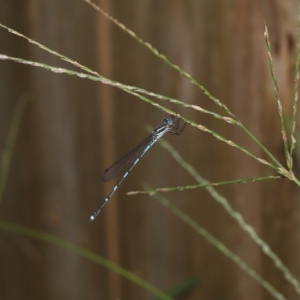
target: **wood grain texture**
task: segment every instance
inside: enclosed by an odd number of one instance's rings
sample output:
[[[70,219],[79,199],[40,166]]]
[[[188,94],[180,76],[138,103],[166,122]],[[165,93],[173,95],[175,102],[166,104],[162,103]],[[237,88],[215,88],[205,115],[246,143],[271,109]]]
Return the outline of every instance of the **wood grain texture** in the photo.
[[[94,223],[88,223],[89,216],[114,186],[114,182],[102,183],[101,177],[104,170],[146,136],[145,124],[156,127],[167,114],[120,90],[94,82],[0,61],[0,86],[2,93],[0,104],[0,146],[2,151],[14,108],[19,98],[29,95],[34,100],[26,110],[0,210],[1,218],[41,230],[73,242],[104,256],[165,291],[180,284],[188,278],[195,277],[200,281],[197,287],[182,299],[268,300],[273,298],[252,279],[215,248],[151,197],[143,195],[128,197],[126,191],[142,189],[144,183],[157,187],[196,184],[194,180],[156,143],[129,175]],[[100,0],[99,5],[178,65],[191,74],[216,97],[226,104],[262,143],[284,164],[284,155],[274,94],[263,35],[265,21],[269,30],[280,95],[287,116],[291,113],[291,105],[296,35],[297,7],[295,1],[166,0],[162,1],[144,0],[112,1]],[[24,0],[21,5],[18,1],[12,0],[1,5],[0,21],[111,79],[179,99],[219,113],[224,113],[199,90],[129,36],[93,10],[82,1],[55,0],[49,1]],[[149,293],[117,275],[62,249],[17,235],[10,235],[0,231],[0,299],[153,299]],[[297,257],[300,249],[299,233],[299,190],[286,179],[274,182],[241,184],[217,188],[270,245],[274,251],[299,279],[300,267]],[[164,194],[167,198],[219,239],[289,299],[298,299],[296,294],[273,264],[222,208],[203,189]],[[181,136],[164,136],[202,176],[213,182],[273,174],[271,170],[208,134],[188,126]],[[178,113],[203,125],[242,145],[260,157],[266,159],[260,149],[237,127],[192,110],[162,102]],[[73,67],[0,29],[0,53],[12,55],[67,68]],[[299,172],[297,151],[295,172]]]

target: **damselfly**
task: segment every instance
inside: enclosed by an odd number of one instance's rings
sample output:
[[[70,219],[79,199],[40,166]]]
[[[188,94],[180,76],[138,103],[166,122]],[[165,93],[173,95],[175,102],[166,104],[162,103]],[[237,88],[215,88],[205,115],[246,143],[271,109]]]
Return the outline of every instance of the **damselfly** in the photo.
[[[131,171],[138,162],[148,150],[152,147],[154,143],[166,133],[169,132],[178,135],[182,133],[184,129],[187,124],[186,121],[180,128],[180,116],[179,115],[175,116],[172,116],[172,118],[163,118],[163,124],[152,131],[151,135],[146,138],[133,149],[123,157],[109,167],[104,172],[102,179],[104,182],[109,181],[119,175],[123,173],[123,176],[119,183],[118,183],[104,200],[102,203],[94,212],[90,217],[90,221],[94,220],[111,197]]]

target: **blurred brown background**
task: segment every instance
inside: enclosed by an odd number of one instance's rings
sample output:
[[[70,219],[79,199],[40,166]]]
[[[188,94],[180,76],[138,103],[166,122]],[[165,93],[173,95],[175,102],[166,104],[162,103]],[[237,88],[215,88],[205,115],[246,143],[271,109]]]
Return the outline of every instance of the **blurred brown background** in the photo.
[[[265,290],[221,253],[150,196],[126,196],[126,191],[142,189],[145,182],[155,187],[195,184],[194,180],[157,144],[149,151],[124,182],[94,223],[88,223],[89,216],[117,182],[103,183],[101,177],[104,169],[131,149],[148,134],[144,125],[159,126],[165,113],[122,91],[91,81],[5,61],[0,61],[0,150],[2,154],[16,104],[25,97],[32,100],[25,110],[0,210],[0,218],[40,230],[80,245],[115,262],[163,290],[173,288],[192,277],[198,278],[198,286],[180,299],[273,299]],[[166,0],[162,1],[146,0],[109,1],[101,0],[100,5],[184,70],[190,73],[216,97],[226,104],[283,164],[283,148],[263,35],[264,21],[268,24],[283,105],[290,114],[296,41],[297,1]],[[133,39],[96,12],[82,0],[0,0],[0,22],[116,81],[140,87],[215,111],[221,112],[204,94]],[[155,299],[143,289],[91,262],[63,249],[23,236],[0,231],[0,299]],[[299,253],[299,191],[287,180],[227,186],[218,189],[258,232],[299,279],[300,274]],[[166,197],[229,247],[289,299],[300,299],[273,264],[213,199],[203,189],[169,193]],[[180,137],[169,135],[164,136],[200,174],[212,182],[242,178],[272,175],[273,171],[207,134],[188,126]],[[76,68],[0,28],[0,53],[71,69]],[[178,113],[210,128],[263,157],[256,145],[236,127],[186,108],[163,103]]]

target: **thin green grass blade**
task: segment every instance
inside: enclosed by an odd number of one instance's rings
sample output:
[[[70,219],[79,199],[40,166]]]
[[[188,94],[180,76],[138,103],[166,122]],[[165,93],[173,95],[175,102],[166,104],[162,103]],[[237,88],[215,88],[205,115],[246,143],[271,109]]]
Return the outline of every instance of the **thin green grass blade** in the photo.
[[[265,30],[264,34],[265,40],[267,46],[268,52],[269,65],[272,78],[273,81],[276,100],[278,116],[280,121],[282,137],[284,145],[284,148],[286,160],[289,171],[291,171],[293,163],[292,162],[292,156],[291,158],[290,153],[288,150],[287,139],[285,127],[283,117],[283,110],[281,102],[279,95],[279,88],[278,84],[273,63],[272,54],[271,43],[270,45],[268,30],[266,24],[265,25]]]
[[[183,70],[177,65],[173,64],[166,56],[158,52],[158,50],[148,43],[143,41],[137,34],[125,26],[125,25],[114,18],[97,4],[90,0],[83,0],[88,4],[105,17],[136,40],[141,44],[147,48],[157,57],[179,72],[182,76],[186,78],[193,84],[203,91],[205,95],[219,106],[223,108],[224,110],[231,118],[235,123],[239,123],[241,128],[253,139],[253,135],[248,134],[251,133],[246,128],[237,118],[230,110],[227,106],[218,99],[213,96],[207,89],[198,82],[189,74]],[[286,136],[282,114],[282,106],[281,106],[278,94],[278,86],[277,82],[276,77],[273,76],[275,87],[276,94],[278,101],[277,100],[279,114],[281,117],[282,134],[284,143],[286,159],[289,170],[290,171],[286,171],[284,167],[279,166],[279,173],[283,175],[291,180],[295,181],[296,184],[300,184],[291,173],[292,167],[292,159],[288,150]],[[256,139],[254,140],[266,153],[278,166],[279,163],[263,145]]]
[[[291,174],[282,167],[278,168],[265,160],[257,157],[248,150],[225,138],[213,131],[209,129],[202,125],[197,124],[185,118],[181,118],[185,121],[189,123],[199,129],[203,131],[211,133],[215,137],[220,140],[227,143],[228,145],[233,146],[237,148],[253,158],[257,160],[261,163],[266,164],[278,171],[281,174],[294,181],[298,184],[300,184]],[[114,82],[102,76],[98,73],[86,67],[55,51],[50,49],[42,44],[37,42],[18,32],[0,23],[0,27],[7,29],[10,32],[25,39],[29,42],[36,45],[42,49],[70,63],[75,66],[80,68],[85,71],[97,77],[102,78],[101,83],[111,84]],[[137,92],[135,92],[125,85],[118,83],[116,83],[113,85],[131,94],[136,96],[142,100],[170,114],[176,115],[176,113],[165,107],[156,103],[149,99],[141,95]],[[238,124],[252,139],[253,137],[237,119],[233,114],[232,116],[233,118],[220,117],[227,122],[233,124]],[[280,165],[276,160],[264,146],[262,149],[274,161],[277,166]],[[61,72],[64,70],[62,68],[58,68],[57,72]],[[6,57],[6,55],[1,55],[2,59]],[[36,65],[37,67],[39,63],[34,63]],[[259,146],[262,146],[261,143],[258,143]],[[44,65],[45,67],[45,64],[41,64],[38,66]],[[87,77],[86,74],[82,76]],[[255,138],[254,140],[258,142]]]
[[[232,207],[227,199],[223,196],[212,186],[207,186],[205,188],[211,196],[212,198],[216,200],[237,223],[251,238],[261,249],[263,253],[269,257],[273,262],[276,267],[282,272],[284,277],[295,289],[296,293],[300,295],[300,284],[296,277],[290,271],[276,254],[275,254],[267,243],[259,237],[254,228],[245,221],[242,215],[238,212]],[[161,138],[158,142],[162,147],[166,149],[176,161],[180,165],[192,176],[193,176],[198,183],[210,183],[200,175],[190,164],[186,162],[176,150],[168,143]]]
[[[268,176],[264,177],[260,177],[241,179],[226,181],[211,183],[210,182],[193,185],[180,186],[172,187],[167,187],[148,190],[135,191],[131,191],[127,193],[127,195],[148,194],[152,196],[153,195],[160,192],[165,192],[180,191],[192,189],[202,188],[210,186],[219,186],[231,184],[245,183],[262,181],[279,179],[283,179],[285,177],[277,176]]]
[[[299,77],[300,54],[300,1],[298,4],[298,13],[297,32],[297,36],[296,57],[296,63],[294,77],[294,81],[293,102],[293,107],[291,133],[291,142],[290,153],[291,159],[293,156],[293,152],[295,147],[296,141],[295,135],[296,125],[296,117],[297,111],[298,97]]]
[[[222,107],[225,112],[233,118],[236,119],[234,115],[220,100],[216,98],[203,86],[199,83],[189,74],[183,70],[178,66],[174,64],[164,55],[158,52],[152,45],[148,43],[143,41],[140,37],[138,37],[136,33],[126,27],[126,26],[110,15],[98,5],[93,2],[94,1],[88,0],[83,0],[88,4],[117,26],[127,33],[141,44],[150,50],[153,54],[166,63],[171,67],[180,73],[183,77],[187,78],[187,79],[201,90],[202,90],[204,94],[216,104],[221,107]]]
[[[57,246],[63,248],[100,265],[118,274],[137,285],[146,290],[160,299],[165,300],[172,300],[173,298],[163,292],[147,282],[136,275],[106,259],[88,250],[78,246],[72,243],[48,234],[23,226],[17,224],[4,221],[0,219],[0,229],[11,232],[28,236]]]
[[[45,64],[27,60],[20,58],[8,56],[9,55],[0,54],[0,60],[8,60],[23,64],[28,65],[35,67],[39,67],[53,72],[59,74],[66,74],[72,76],[76,76],[81,78],[85,78],[94,81],[96,81],[113,86],[122,90],[129,93],[136,92],[132,94],[138,96],[137,93],[144,94],[148,96],[154,97],[160,100],[165,101],[179,105],[185,108],[189,108],[203,113],[212,115],[215,118],[220,119],[228,123],[237,125],[237,123],[234,119],[220,115],[211,111],[204,109],[198,105],[189,104],[170,97],[165,96],[160,94],[154,93],[138,87],[127,85],[109,79],[99,74],[96,76],[85,73],[76,72],[65,68],[56,67]]]
[[[154,195],[154,197],[157,200],[171,211],[178,217],[203,237],[210,243],[219,250],[226,256],[230,259],[249,275],[259,284],[265,288],[275,299],[282,300],[286,300],[286,298],[280,293],[267,281],[246,264],[242,259],[231,251],[222,243],[212,235],[208,231],[202,227],[195,221],[187,215],[182,212],[181,210],[159,194]]]

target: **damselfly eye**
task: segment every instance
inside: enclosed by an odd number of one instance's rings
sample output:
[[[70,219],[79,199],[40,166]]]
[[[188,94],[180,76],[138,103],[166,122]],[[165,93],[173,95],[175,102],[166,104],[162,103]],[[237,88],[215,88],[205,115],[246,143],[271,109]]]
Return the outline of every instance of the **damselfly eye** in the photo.
[[[163,121],[164,124],[170,126],[173,124],[173,120],[169,118],[164,118]]]
[[[173,124],[173,120],[172,119],[168,119],[168,125],[172,125]]]

